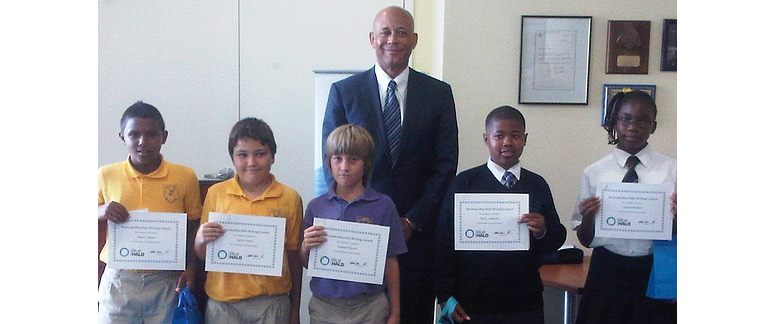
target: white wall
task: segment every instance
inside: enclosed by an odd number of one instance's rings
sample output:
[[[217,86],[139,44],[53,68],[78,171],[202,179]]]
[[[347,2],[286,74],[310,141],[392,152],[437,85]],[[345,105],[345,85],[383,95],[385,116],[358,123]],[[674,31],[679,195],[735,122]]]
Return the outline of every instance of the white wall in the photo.
[[[238,116],[237,1],[178,0],[156,1],[143,0],[139,1],[99,1],[98,116],[98,163],[102,165],[126,159],[128,153],[117,135],[120,131],[119,120],[124,110],[139,99],[157,107],[163,115],[169,134],[167,142],[162,148],[163,156],[170,161],[192,167],[201,178],[206,173],[214,173],[222,166],[231,164],[226,150],[227,134]]]
[[[579,245],[575,232],[570,230],[570,218],[582,171],[585,167],[613,150],[607,143],[606,133],[600,126],[603,84],[657,84],[656,96],[658,129],[649,141],[653,149],[673,158],[677,156],[676,117],[676,72],[660,72],[660,57],[663,19],[676,18],[676,1],[645,2],[630,0],[625,1],[585,0],[564,1],[496,0],[481,1],[447,0],[444,5],[444,53],[443,66],[444,80],[452,85],[456,103],[460,142],[459,172],[483,163],[489,156],[480,136],[484,131],[484,120],[488,112],[501,105],[510,105],[519,109],[526,116],[528,140],[521,160],[525,168],[543,175],[550,185],[561,220],[568,230],[567,244]],[[589,105],[518,105],[518,95],[521,15],[547,15],[592,16]],[[651,20],[651,30],[648,75],[621,75],[605,74],[606,25],[608,20]]]

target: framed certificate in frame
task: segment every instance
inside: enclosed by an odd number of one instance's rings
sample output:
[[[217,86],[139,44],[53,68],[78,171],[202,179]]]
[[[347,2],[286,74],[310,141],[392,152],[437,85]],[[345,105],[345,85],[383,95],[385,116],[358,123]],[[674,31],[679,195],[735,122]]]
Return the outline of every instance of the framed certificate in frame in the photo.
[[[521,25],[521,46],[519,92],[519,104],[549,104],[584,105],[588,104],[590,48],[592,17],[588,16],[527,16],[523,15]]]

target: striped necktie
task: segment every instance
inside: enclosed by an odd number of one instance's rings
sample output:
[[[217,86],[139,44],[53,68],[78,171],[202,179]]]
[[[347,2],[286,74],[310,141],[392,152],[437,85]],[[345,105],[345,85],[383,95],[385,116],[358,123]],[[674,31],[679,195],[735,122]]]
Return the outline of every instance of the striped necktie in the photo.
[[[383,115],[385,126],[386,136],[388,141],[391,160],[393,165],[395,165],[398,159],[401,134],[401,118],[400,114],[399,103],[395,93],[396,87],[396,82],[392,79],[389,83],[386,96],[386,103],[383,111]]]
[[[508,188],[512,187],[516,184],[517,180],[515,175],[511,172],[510,171],[506,171],[503,176],[502,179],[504,181],[504,185]]]
[[[635,183],[639,182],[638,181],[638,175],[635,170],[636,167],[640,162],[639,158],[635,156],[630,156],[626,161],[625,165],[629,168],[622,180],[622,182]]]

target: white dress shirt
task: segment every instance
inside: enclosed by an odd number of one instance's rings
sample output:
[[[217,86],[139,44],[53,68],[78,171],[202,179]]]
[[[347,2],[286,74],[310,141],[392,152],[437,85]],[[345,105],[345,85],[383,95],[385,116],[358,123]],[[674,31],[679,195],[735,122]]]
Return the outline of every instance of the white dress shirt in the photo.
[[[503,176],[507,170],[506,170],[494,162],[488,157],[487,167],[491,172],[496,179],[503,185],[505,185],[506,181]],[[520,178],[520,173],[521,169],[520,162],[507,169],[515,175],[517,182]]]
[[[397,83],[395,91],[399,104],[401,118],[401,122],[403,125],[403,120],[405,108],[407,88],[409,71],[408,67],[393,79]],[[392,79],[379,65],[375,65],[375,73],[377,80],[382,108],[385,108],[388,84]]]
[[[615,149],[615,151],[589,166],[584,170],[579,189],[578,197],[573,209],[571,222],[572,228],[576,230],[582,221],[582,216],[579,210],[579,205],[583,200],[596,195],[598,182],[621,182],[628,169],[625,163],[630,154],[620,149]],[[638,175],[638,182],[648,184],[659,184],[670,183],[676,191],[677,171],[677,161],[652,151],[648,145],[636,154],[640,161],[635,170]],[[642,256],[651,254],[652,246],[652,240],[606,238],[595,236],[589,247],[604,247],[610,251],[625,256]]]

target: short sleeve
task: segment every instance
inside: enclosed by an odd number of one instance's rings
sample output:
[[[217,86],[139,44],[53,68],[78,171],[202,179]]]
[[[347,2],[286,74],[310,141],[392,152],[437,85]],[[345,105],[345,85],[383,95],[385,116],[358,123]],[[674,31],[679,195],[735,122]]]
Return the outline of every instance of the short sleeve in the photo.
[[[199,183],[195,173],[191,170],[187,186],[186,195],[184,199],[184,209],[187,214],[187,218],[190,220],[195,220],[199,219],[202,213],[202,206]]]
[[[286,222],[286,233],[285,246],[286,250],[296,251],[299,250],[299,243],[303,214],[303,210],[301,197],[294,191],[292,191],[295,197],[294,202]]]

